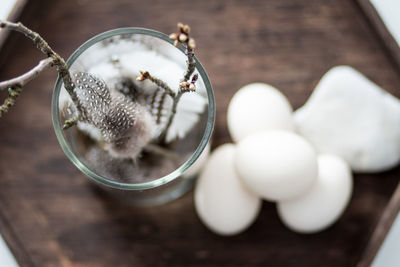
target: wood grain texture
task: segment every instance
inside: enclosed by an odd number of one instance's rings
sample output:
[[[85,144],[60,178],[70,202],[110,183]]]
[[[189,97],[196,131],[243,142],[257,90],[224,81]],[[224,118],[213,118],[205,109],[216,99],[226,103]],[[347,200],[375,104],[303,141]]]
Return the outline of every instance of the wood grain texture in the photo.
[[[260,216],[248,231],[233,237],[219,237],[208,231],[200,222],[195,212],[191,193],[170,204],[152,208],[135,208],[123,206],[98,196],[89,183],[87,178],[76,169],[63,153],[57,142],[51,123],[50,108],[51,93],[56,77],[55,71],[49,70],[26,87],[16,106],[0,122],[0,230],[11,244],[23,266],[301,266],[353,266],[357,263],[378,220],[399,180],[400,168],[376,175],[359,174],[355,176],[354,195],[344,215],[332,228],[316,235],[300,235],[287,230],[278,219],[274,204],[264,203]],[[217,116],[213,147],[230,141],[226,126],[226,108],[232,95],[243,85],[256,81],[267,82],[281,89],[296,109],[304,103],[323,74],[331,67],[342,64],[351,65],[393,94],[400,98],[400,78],[370,27],[354,2],[346,0],[291,0],[251,1],[229,0],[222,1],[134,0],[102,1],[93,0],[47,1],[30,1],[21,21],[40,33],[61,56],[67,57],[84,41],[96,34],[116,27],[131,26],[151,28],[168,33],[175,30],[176,21],[181,21],[191,25],[198,45],[197,54],[209,75],[214,87],[217,106]],[[12,40],[1,53],[0,80],[13,77],[35,65],[41,57],[28,40],[12,33]],[[31,12],[34,16],[25,15]]]
[[[380,248],[384,241],[398,214],[400,210],[400,184],[399,184],[391,199],[389,203],[385,209],[373,234],[370,241],[363,254],[363,256],[357,266],[358,267],[367,267],[371,265]]]
[[[385,24],[375,8],[372,4],[370,0],[357,0],[360,7],[367,18],[372,28],[376,33],[379,38],[380,38],[382,42],[384,47],[398,70],[400,70],[400,49],[399,45],[391,34],[388,30]]]

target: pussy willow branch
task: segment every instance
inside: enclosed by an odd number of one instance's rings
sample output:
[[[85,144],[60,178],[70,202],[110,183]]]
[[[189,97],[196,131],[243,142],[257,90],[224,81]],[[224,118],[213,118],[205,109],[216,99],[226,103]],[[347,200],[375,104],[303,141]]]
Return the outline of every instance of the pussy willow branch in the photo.
[[[164,141],[165,143],[166,136],[176,114],[177,110],[177,104],[179,103],[180,99],[185,91],[180,90],[173,99],[173,103],[172,107],[171,114],[165,127],[161,133],[159,137],[159,141],[163,143]]]
[[[188,47],[186,48],[187,62],[187,69],[184,75],[183,81],[186,82],[189,80],[195,70],[195,64],[194,53],[194,49]]]
[[[136,81],[141,81],[148,80],[150,81],[159,87],[163,89],[166,93],[172,97],[175,97],[175,93],[165,82],[158,78],[153,76],[147,71],[140,71],[141,75],[142,76],[137,77]]]
[[[33,31],[26,27],[20,22],[16,23],[5,21],[0,20],[0,28],[3,28],[19,32],[23,34],[27,37],[32,40],[39,50],[52,60],[50,65],[50,60],[43,63],[39,63],[35,68],[20,76],[11,80],[0,83],[5,86],[0,86],[0,90],[2,90],[16,86],[22,86],[37,76],[46,69],[50,66],[56,66],[59,75],[63,80],[65,88],[70,95],[72,100],[77,107],[78,110],[81,110],[79,102],[76,94],[74,90],[74,85],[66,64],[63,58],[58,55],[39,34]]]
[[[171,114],[165,127],[159,137],[159,141],[162,143],[165,142],[166,136],[169,129],[172,123],[177,111],[177,106],[183,94],[191,91],[195,91],[195,83],[198,76],[194,75],[191,82],[189,81],[193,74],[195,70],[195,64],[194,53],[195,43],[194,39],[189,36],[190,31],[190,27],[181,23],[178,23],[178,33],[173,33],[169,36],[171,40],[174,40],[174,45],[177,46],[184,44],[186,48],[185,53],[187,57],[186,71],[180,84],[177,92],[172,91],[165,82],[153,76],[147,71],[141,71],[141,76],[136,79],[139,81],[143,81],[147,79],[151,81],[159,87],[163,89],[172,97],[173,101],[172,107]]]

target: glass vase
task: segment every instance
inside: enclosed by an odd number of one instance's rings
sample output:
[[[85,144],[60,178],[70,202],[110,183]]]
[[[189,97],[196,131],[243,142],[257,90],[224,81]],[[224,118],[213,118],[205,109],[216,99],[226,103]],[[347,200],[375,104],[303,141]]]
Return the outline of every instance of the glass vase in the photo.
[[[166,149],[174,160],[163,154],[142,153],[137,159],[125,159],[113,161],[105,151],[101,150],[100,142],[96,142],[96,133],[86,129],[84,124],[64,130],[63,125],[68,118],[68,111],[65,107],[70,99],[64,87],[62,79],[58,78],[53,92],[52,103],[52,116],[55,132],[62,149],[75,166],[99,186],[102,192],[129,204],[144,206],[163,204],[179,197],[192,188],[197,174],[209,151],[209,144],[215,120],[215,104],[212,86],[206,73],[199,61],[195,57],[196,65],[195,73],[199,75],[196,85],[196,92],[185,93],[178,105],[178,111],[174,119],[180,119],[183,130],[177,130],[178,138],[181,131],[186,130],[185,135],[170,142]],[[186,57],[183,47],[176,48],[165,34],[152,30],[140,28],[119,28],[99,34],[86,42],[74,52],[68,60],[67,64],[72,73],[79,71],[89,72],[103,75],[109,86],[114,88],[125,87],[127,79],[132,86],[142,86],[134,80],[138,74],[138,68],[163,77],[170,86],[177,87],[176,72],[181,71],[181,78],[186,67]],[[179,108],[186,94],[191,98],[201,99],[197,112],[191,111],[187,113]],[[191,121],[191,127],[185,126],[185,119],[181,119],[190,113],[196,122]],[[159,90],[155,88],[148,90]]]

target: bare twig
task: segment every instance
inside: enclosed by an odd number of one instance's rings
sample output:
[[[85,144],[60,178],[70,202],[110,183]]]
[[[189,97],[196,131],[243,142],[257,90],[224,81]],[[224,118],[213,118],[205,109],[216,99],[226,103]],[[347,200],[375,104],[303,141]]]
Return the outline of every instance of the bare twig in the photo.
[[[184,73],[184,77],[183,81],[187,82],[188,81],[195,70],[195,64],[194,53],[194,49],[187,47],[186,50],[186,54],[188,59],[187,60],[187,69],[185,75]]]
[[[179,32],[170,34],[170,39],[174,40],[174,45],[177,46],[182,45],[180,44],[185,44],[186,48],[185,52],[187,56],[187,68],[183,78],[183,82],[187,82],[190,78],[195,70],[194,48],[196,47],[195,42],[195,40],[189,36],[190,32],[190,27],[181,23],[178,23],[178,28]]]
[[[186,91],[183,91],[181,89],[173,99],[173,103],[172,107],[171,114],[165,127],[158,138],[160,142],[165,142],[166,136],[171,125],[173,121],[173,119],[177,111],[177,104],[179,103],[180,99],[182,96]]]
[[[33,31],[26,27],[20,22],[16,23],[5,21],[0,20],[0,28],[5,28],[22,33],[27,37],[32,40],[39,50],[42,52],[48,57],[52,59],[52,66],[56,66],[58,72],[60,76],[63,80],[65,88],[70,95],[72,100],[77,107],[80,112],[81,108],[77,96],[74,90],[75,85],[74,85],[66,64],[63,58],[58,55],[39,34]],[[34,72],[29,71],[30,75],[23,75],[12,80],[15,84],[4,82],[11,87],[18,85],[21,83],[20,77],[24,77],[25,81],[29,81],[37,76],[39,73],[47,68],[42,65],[41,64],[41,68],[35,69],[39,72],[33,71]],[[47,65],[49,63],[46,61]],[[29,76],[32,75],[32,77]]]
[[[52,66],[53,60],[52,58],[47,58],[40,61],[39,64],[32,69],[22,75],[12,79],[2,82],[0,82],[0,90],[4,90],[14,86],[18,86],[22,87],[30,81],[37,77],[40,73],[46,69],[50,68]]]
[[[171,40],[174,40],[174,45],[177,46],[184,44],[186,48],[185,52],[187,57],[187,65],[185,73],[179,85],[179,89],[177,93],[171,90],[166,83],[161,80],[150,75],[149,71],[141,71],[141,75],[136,79],[139,81],[143,81],[147,79],[153,82],[158,86],[162,88],[172,97],[173,101],[171,113],[165,128],[163,130],[159,137],[159,142],[165,142],[165,138],[175,116],[177,110],[177,106],[183,94],[187,92],[195,91],[195,83],[198,78],[197,74],[193,76],[195,69],[194,49],[196,45],[194,39],[189,36],[190,31],[190,27],[181,23],[178,23],[178,28],[179,32],[170,34],[169,36]],[[189,82],[191,76],[192,80]]]
[[[188,81],[183,81],[179,84],[180,86],[180,91],[185,92],[195,91],[196,87],[195,88],[195,84],[198,78],[198,74],[195,74],[190,82]]]
[[[149,80],[159,87],[161,88],[168,94],[172,97],[175,97],[175,92],[163,81],[153,76],[147,71],[140,71],[141,75],[142,76],[137,77],[136,80],[139,81]]]
[[[180,85],[180,89],[176,96],[175,96],[173,100],[173,104],[171,112],[171,116],[170,116],[166,125],[166,126],[163,131],[160,135],[159,140],[163,141],[164,143],[166,136],[167,132],[171,125],[174,117],[177,111],[177,106],[180,100],[180,99],[184,93],[192,91],[195,91],[195,83],[198,79],[198,75],[196,73],[192,78],[191,82],[181,82]]]

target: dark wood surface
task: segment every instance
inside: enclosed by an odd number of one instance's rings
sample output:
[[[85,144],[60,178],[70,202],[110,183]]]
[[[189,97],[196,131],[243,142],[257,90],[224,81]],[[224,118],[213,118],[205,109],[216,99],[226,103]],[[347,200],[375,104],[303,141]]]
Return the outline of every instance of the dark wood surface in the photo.
[[[355,176],[354,195],[343,217],[331,228],[321,233],[312,235],[300,235],[287,230],[278,219],[274,204],[264,203],[260,216],[249,230],[235,237],[220,237],[208,231],[200,222],[194,210],[192,192],[171,204],[150,208],[131,208],[99,197],[89,184],[88,179],[72,165],[59,147],[51,123],[50,107],[51,93],[56,77],[55,70],[49,70],[27,86],[17,104],[6,117],[0,120],[0,231],[23,266],[275,266],[354,266],[359,260],[375,227],[399,180],[400,168],[376,175],[360,174]],[[175,0],[155,1],[99,1],[89,0],[67,1],[31,1],[22,15],[21,21],[40,33],[62,56],[67,57],[82,43],[90,37],[103,31],[122,26],[135,26],[151,28],[168,33],[174,30],[177,20],[191,24],[198,46],[198,57],[204,65],[214,86],[217,105],[217,116],[213,147],[231,141],[226,128],[226,108],[231,97],[241,86],[254,81],[266,82],[280,88],[296,109],[304,103],[323,74],[331,67],[342,64],[351,65],[396,96],[400,98],[400,76],[377,34],[370,26],[355,0],[333,0],[209,1],[181,1]],[[41,57],[29,41],[13,33],[8,43],[0,55],[0,80],[10,78],[34,66]]]
[[[381,247],[386,237],[397,217],[400,210],[400,184],[399,184],[390,201],[382,214],[380,219],[364,252],[362,257],[357,266],[358,267],[367,267],[371,265],[374,259]]]
[[[370,0],[357,0],[360,7],[367,18],[370,24],[373,29],[380,38],[386,47],[388,53],[392,56],[390,56],[397,68],[400,70],[400,49],[399,45],[391,34],[386,27],[382,19],[375,8],[372,4]]]

